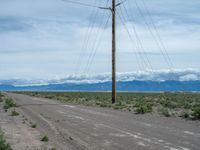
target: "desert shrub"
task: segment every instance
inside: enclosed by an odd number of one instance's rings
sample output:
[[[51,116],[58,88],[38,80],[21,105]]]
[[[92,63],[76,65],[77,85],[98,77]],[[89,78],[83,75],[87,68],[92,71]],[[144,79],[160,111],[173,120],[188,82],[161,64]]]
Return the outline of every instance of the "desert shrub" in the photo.
[[[191,109],[192,106],[191,103],[186,103],[186,101],[183,105],[183,108],[186,109]]]
[[[166,117],[170,117],[171,116],[170,112],[168,108],[165,108],[161,109],[161,114]]]
[[[191,118],[191,114],[188,112],[184,112],[183,115],[179,116],[186,119],[187,119]]]
[[[11,113],[11,116],[18,116],[20,114],[15,110],[14,109]]]
[[[168,98],[166,98],[166,99],[160,102],[163,107],[167,108],[171,108],[172,109],[177,108],[177,103],[176,105],[175,101],[173,101]]]
[[[100,105],[98,106],[103,107],[108,107],[108,104],[104,103],[100,103]]]
[[[31,127],[32,128],[36,128],[38,126],[36,124],[32,124]]]
[[[0,102],[3,102],[3,97],[4,97],[2,93],[0,91]]]
[[[42,137],[41,140],[43,142],[48,142],[49,140],[49,139],[46,135]]]
[[[52,95],[46,95],[45,98],[47,98],[51,99],[56,98]]]
[[[192,114],[193,119],[196,119],[194,120],[198,119],[199,121],[200,117],[200,105],[195,105],[194,107],[193,105],[191,116]]]
[[[4,105],[4,109],[10,109],[8,108],[16,107],[16,103],[11,99],[10,98],[6,98],[5,101]]]
[[[138,114],[143,114],[152,112],[153,110],[152,104],[146,103],[142,104],[141,104],[136,108],[135,112]]]
[[[96,104],[98,106],[102,105],[101,104],[101,102],[97,101]]]
[[[113,108],[114,109],[118,110],[119,109],[123,109],[124,107],[116,105],[114,105]]]
[[[0,130],[0,150],[12,150],[12,149],[9,143],[8,144],[4,138],[3,134]]]

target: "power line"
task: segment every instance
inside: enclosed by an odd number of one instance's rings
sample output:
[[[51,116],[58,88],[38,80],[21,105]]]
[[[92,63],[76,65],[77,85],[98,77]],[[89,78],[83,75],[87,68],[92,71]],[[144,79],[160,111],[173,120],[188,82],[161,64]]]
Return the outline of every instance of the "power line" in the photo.
[[[148,29],[156,44],[160,50],[162,55],[163,55],[165,61],[167,65],[171,68],[170,62],[168,60],[164,52],[163,51],[162,47],[161,47],[159,42],[158,41],[156,37],[152,31],[151,28],[148,23],[143,13],[142,12],[142,11],[139,6],[137,2],[137,0],[134,0],[135,3],[139,13],[143,18],[145,22],[146,27],[147,25],[147,29]]]
[[[91,13],[90,17],[88,18],[90,18],[89,25],[86,32],[83,42],[80,55],[79,56],[76,68],[76,71],[78,74],[81,68],[83,57],[83,52],[84,54],[86,49],[87,51],[87,48],[89,44],[88,44],[90,39],[90,35],[92,31],[97,18],[98,9],[96,9],[94,8]],[[97,4],[97,0],[95,2],[95,4]]]
[[[132,25],[134,29],[136,38],[137,38],[138,38],[140,46],[141,46],[142,50],[144,50],[144,48],[143,47],[140,39],[135,28],[133,22]],[[150,63],[150,64],[149,64],[151,69],[149,71],[152,75],[154,72],[153,71],[154,69],[153,68],[150,61],[149,60],[148,56],[147,55],[145,51],[144,53],[145,55],[148,63]],[[128,12],[125,6],[123,6],[127,14],[128,16]],[[142,54],[141,53],[141,55],[142,55]],[[138,36],[138,37],[137,37],[137,36]]]
[[[148,8],[144,0],[141,0],[145,9],[146,9],[146,11],[150,19],[152,25],[158,37],[160,43],[164,51],[164,53],[165,53],[170,64],[171,65],[170,70],[172,73],[174,70],[174,65],[170,57],[164,44],[157,28],[155,24]],[[183,89],[187,89],[187,86],[183,84],[181,85]],[[171,76],[170,75],[170,80],[173,80]]]
[[[132,25],[135,35],[136,39],[136,43],[138,47],[138,53],[140,57],[144,62],[144,64],[142,64],[142,65],[144,69],[146,64],[146,67],[148,67],[153,70],[151,63],[147,55],[146,56],[146,52],[145,52],[140,39],[136,30],[133,24]],[[122,23],[124,26],[128,34],[131,41],[131,42],[135,42],[134,41],[128,28],[125,23],[125,18],[122,10],[120,6],[120,9],[122,16],[119,14],[118,14]],[[127,15],[128,15],[128,14],[126,11]],[[142,49],[143,52],[141,52]],[[143,55],[144,53],[144,57]],[[141,47],[141,50],[140,49]]]
[[[89,59],[88,60],[87,65],[85,69],[85,72],[88,72],[91,65],[95,56],[98,49],[99,49],[99,44],[100,46],[105,30],[105,29],[110,19],[111,15],[112,14],[110,14],[107,19],[105,23],[102,28],[103,28],[103,32],[100,32],[102,33],[98,36],[99,38],[98,42],[95,42],[93,48],[92,46],[93,52],[91,54]]]
[[[95,48],[94,49],[93,56],[92,54],[91,60],[86,71],[89,72],[90,70],[89,69],[91,65],[92,63],[93,65],[94,58],[96,55],[97,51],[98,51],[100,46],[99,46],[101,43],[103,38],[104,32],[105,34],[105,29],[107,25],[110,18],[111,18],[111,13],[108,17],[108,18],[103,29],[104,31],[102,33],[99,38],[99,42],[97,43]]]
[[[144,19],[146,26],[147,26],[149,31],[157,45],[160,50],[163,57],[170,70],[170,71],[174,72],[173,71],[174,66],[172,61],[163,42],[156,26],[146,5],[144,0],[142,0],[142,5],[143,3],[144,9],[145,9],[147,13],[151,23],[155,32],[155,35],[151,29],[149,24],[139,6],[137,0],[134,0],[137,8],[140,14]],[[171,76],[170,79],[172,79]]]
[[[99,6],[89,4],[77,1],[67,0],[61,0],[68,3],[70,3],[75,4],[83,6],[92,7],[99,8]]]
[[[125,18],[122,22],[122,18],[120,18],[120,20],[122,23],[122,24],[125,28],[125,30],[128,34],[130,40],[132,44],[131,44],[133,49],[132,49],[135,55],[138,65],[140,70],[143,70],[144,67],[145,69],[145,65],[142,61],[141,62],[139,57],[141,57],[141,54],[140,56],[138,52],[137,54],[137,50],[134,48],[133,44],[134,46],[133,41],[137,47],[138,45],[137,41],[134,42],[134,41],[131,36],[131,35],[128,30],[124,22],[125,22]],[[122,14],[121,6],[120,9],[120,10]]]
[[[155,30],[161,45],[165,53],[170,64],[173,69],[174,67],[173,63],[170,57],[164,44],[161,37],[155,24],[149,10],[144,0],[141,0],[143,4],[145,9],[146,9],[146,11],[149,16],[149,17],[154,29]]]
[[[86,69],[87,73],[89,70],[89,68],[91,64],[92,63],[98,49],[102,39],[102,37],[104,33],[104,31],[107,25],[110,18],[110,16],[109,16],[106,22],[105,23],[104,25],[103,19],[101,23],[101,24],[97,30],[97,33],[95,37],[96,40],[95,41],[93,44],[92,51],[93,49],[93,51],[90,56],[88,64],[86,65],[89,65],[85,67],[87,67],[87,71]],[[104,9],[103,13],[102,18],[104,18],[106,13],[105,9]],[[105,8],[107,7],[109,2],[109,0],[107,0],[107,2],[105,6],[106,6]],[[100,35],[99,33],[102,28],[103,30],[103,31]]]

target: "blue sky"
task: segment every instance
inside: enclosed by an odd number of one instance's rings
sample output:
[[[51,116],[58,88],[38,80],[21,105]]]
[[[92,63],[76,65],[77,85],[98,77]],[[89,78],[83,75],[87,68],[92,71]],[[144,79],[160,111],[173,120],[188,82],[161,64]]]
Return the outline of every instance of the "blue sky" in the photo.
[[[67,3],[61,0],[0,0],[0,79],[19,78],[55,78],[64,77],[70,74],[99,73],[110,72],[111,68],[111,24],[110,19],[105,29],[103,26],[110,15],[110,11],[98,10],[95,8],[85,7]],[[191,68],[198,69],[200,64],[200,0],[171,0],[167,1],[155,0],[144,0],[154,23],[173,63],[175,69],[180,69]],[[125,25],[129,31],[133,40],[130,39],[118,15],[117,16],[117,72],[133,72],[141,70],[150,69],[145,63],[147,54],[153,70],[167,69],[169,68],[163,56],[161,51],[150,32],[158,39],[158,36],[155,31],[148,13],[141,0],[126,0],[125,6],[130,16],[126,17],[123,5],[121,8],[124,13],[125,19]],[[108,0],[84,0],[84,3],[95,5],[105,6]],[[143,50],[137,46],[138,42],[135,38],[132,23],[135,28],[143,46]],[[101,42],[95,46],[93,46],[96,38]],[[95,54],[92,54],[93,47],[97,47]],[[87,46],[86,47],[87,35],[90,35]],[[121,15],[120,7],[118,7],[118,13]],[[94,24],[94,28],[89,28],[91,24]],[[146,26],[145,21],[151,29]],[[90,54],[92,59],[89,62]],[[108,5],[112,4],[110,0]],[[97,12],[94,19],[95,12]]]

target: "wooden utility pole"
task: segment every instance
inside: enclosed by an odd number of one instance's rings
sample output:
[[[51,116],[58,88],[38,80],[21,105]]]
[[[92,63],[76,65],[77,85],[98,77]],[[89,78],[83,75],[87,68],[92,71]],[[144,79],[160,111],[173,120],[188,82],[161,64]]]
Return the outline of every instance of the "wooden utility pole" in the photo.
[[[115,103],[116,101],[116,31],[115,33],[116,25],[116,7],[115,0],[112,0],[112,103]]]
[[[105,9],[111,11],[112,15],[112,103],[115,103],[116,101],[116,7],[120,5],[124,2],[127,0],[125,0],[123,1],[117,4],[116,5],[116,0],[112,0],[112,7],[100,7],[84,3],[80,2],[76,2],[71,0],[63,0],[69,3],[77,4],[79,5],[91,7],[95,7],[101,9]]]

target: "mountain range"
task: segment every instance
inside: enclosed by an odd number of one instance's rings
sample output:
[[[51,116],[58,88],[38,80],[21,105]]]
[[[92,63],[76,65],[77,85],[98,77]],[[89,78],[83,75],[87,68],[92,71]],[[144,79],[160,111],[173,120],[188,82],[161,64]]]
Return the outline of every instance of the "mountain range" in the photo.
[[[120,91],[126,91],[151,92],[170,91],[168,92],[179,91],[186,91],[190,92],[195,91],[200,91],[200,81],[164,81],[160,82],[156,81],[120,81],[118,82],[117,83],[117,90]],[[3,91],[111,91],[111,82],[105,82],[103,83],[79,83],[81,84],[73,83],[54,84],[42,85],[24,86],[4,85],[0,85],[0,90]]]

